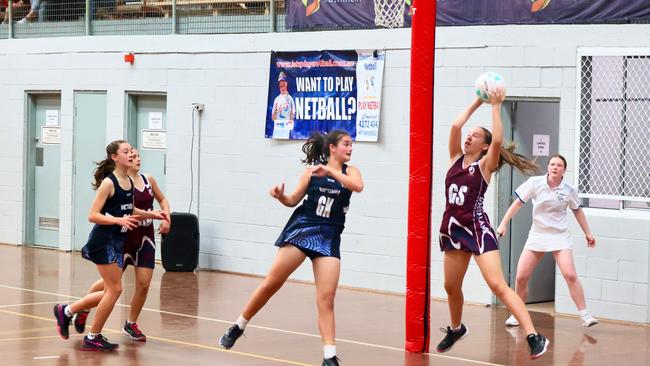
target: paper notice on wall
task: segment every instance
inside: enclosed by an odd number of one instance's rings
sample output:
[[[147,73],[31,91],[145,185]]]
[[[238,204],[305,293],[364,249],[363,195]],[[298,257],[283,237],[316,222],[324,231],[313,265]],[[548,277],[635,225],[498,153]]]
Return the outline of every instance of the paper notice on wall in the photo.
[[[356,136],[355,141],[369,141],[374,142],[378,141],[379,123],[380,123],[381,97],[385,56],[385,51],[358,51],[357,76],[358,85],[357,90]]]
[[[148,115],[148,129],[160,130],[163,129],[163,113],[161,112],[149,112]]]
[[[550,135],[533,135],[533,147],[532,156],[549,156],[550,140]]]
[[[58,120],[59,111],[57,110],[46,110],[45,115],[45,125],[48,126],[55,126],[59,125],[59,118]]]
[[[148,130],[144,129],[146,130],[142,130],[142,148],[146,150],[166,150],[166,130]]]
[[[41,143],[44,144],[60,144],[61,139],[60,128],[61,127],[56,127],[42,126],[41,137]]]

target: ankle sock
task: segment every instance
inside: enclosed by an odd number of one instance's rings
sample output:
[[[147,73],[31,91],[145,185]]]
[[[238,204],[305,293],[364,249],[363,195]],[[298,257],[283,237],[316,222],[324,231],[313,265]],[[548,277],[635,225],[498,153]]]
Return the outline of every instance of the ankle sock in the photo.
[[[324,357],[325,359],[329,359],[335,357],[336,355],[336,346],[334,345],[327,344],[323,346]]]
[[[242,316],[240,315],[235,323],[236,324],[237,324],[240,329],[241,330],[243,331],[247,325],[249,321]]]

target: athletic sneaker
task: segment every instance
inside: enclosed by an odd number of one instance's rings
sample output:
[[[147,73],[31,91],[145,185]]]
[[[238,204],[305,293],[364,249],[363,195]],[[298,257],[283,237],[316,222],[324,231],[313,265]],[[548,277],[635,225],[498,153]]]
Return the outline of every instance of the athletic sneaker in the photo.
[[[505,321],[505,325],[508,326],[512,327],[513,326],[518,326],[519,324],[518,320],[513,316],[515,315],[510,315],[508,319]]]
[[[85,327],[87,318],[89,314],[89,312],[90,311],[87,310],[74,314],[73,319],[73,324],[74,326],[76,331],[81,334],[85,332]]]
[[[226,349],[233,347],[238,338],[243,334],[243,330],[241,330],[237,324],[233,324],[228,330],[221,338],[219,342],[222,347]]]
[[[59,335],[64,339],[69,339],[69,326],[72,318],[67,316],[64,311],[66,304],[58,304],[53,307],[54,316],[57,322],[57,330]]]
[[[468,330],[462,322],[460,329],[456,331],[452,330],[449,326],[445,329],[444,328],[440,328],[441,331],[446,334],[442,341],[438,344],[437,348],[437,352],[441,352],[440,353],[448,351],[457,341],[463,338],[468,334]]]
[[[339,362],[340,360],[338,357],[334,356],[334,357],[326,359],[324,359],[322,365],[320,366],[339,366]]]
[[[540,334],[539,333],[535,334],[528,334],[527,339],[530,349],[530,358],[535,359],[539,357],[545,353],[550,342],[550,341]]]
[[[139,329],[137,323],[135,323],[129,324],[127,320],[122,330],[125,334],[129,336],[132,340],[139,341],[143,342],[146,341],[146,337]]]
[[[582,325],[585,327],[590,327],[594,325],[598,324],[598,320],[589,314],[585,314],[587,315],[581,317],[582,321]]]
[[[109,342],[103,335],[97,334],[92,340],[86,335],[83,340],[81,347],[81,350],[88,351],[110,351],[114,350],[118,348],[118,344],[114,344]]]

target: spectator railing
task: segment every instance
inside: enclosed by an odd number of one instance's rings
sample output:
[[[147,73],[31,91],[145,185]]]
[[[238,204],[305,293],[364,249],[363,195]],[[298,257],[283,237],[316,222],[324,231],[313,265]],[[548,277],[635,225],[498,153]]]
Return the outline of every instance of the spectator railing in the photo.
[[[0,39],[9,38],[24,38],[70,36],[109,35],[126,35],[205,34],[228,33],[255,33],[284,31],[285,0],[9,0],[7,5],[0,13],[4,21],[0,26]]]

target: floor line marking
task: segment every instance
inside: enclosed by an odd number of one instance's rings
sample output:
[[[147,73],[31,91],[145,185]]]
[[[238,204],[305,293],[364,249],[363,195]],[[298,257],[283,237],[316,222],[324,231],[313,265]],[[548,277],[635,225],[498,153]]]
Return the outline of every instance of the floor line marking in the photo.
[[[49,302],[40,302],[30,303],[12,304],[0,305],[0,308],[16,307],[23,306],[42,305],[47,304],[56,304],[59,302],[55,301],[51,301]]]
[[[300,362],[260,355],[252,353],[228,350],[219,347],[181,341],[166,338],[151,336],[147,336],[148,339],[153,339],[161,342],[181,345],[190,347],[206,349],[243,356],[270,361],[287,364],[301,366],[313,366],[315,365]],[[56,322],[56,320],[24,313],[5,310],[0,310],[0,313],[4,313],[41,320],[52,322]],[[31,339],[61,338],[58,336],[46,336],[44,337],[33,337],[23,338],[24,340]],[[107,328],[102,330],[113,333],[121,333],[119,331]],[[21,339],[0,339],[0,341],[19,340]],[[72,335],[77,337],[83,335]]]
[[[11,338],[0,338],[0,342],[19,341],[29,340],[48,339],[60,338],[60,336],[56,336],[52,335],[54,336],[39,336],[31,337]],[[80,335],[70,335],[70,337],[80,337],[85,336],[82,334],[78,334]]]
[[[165,314],[191,318],[199,320],[203,320],[217,322],[227,324],[231,324],[234,322],[218,319],[192,315],[161,310],[143,307],[143,310]],[[339,338],[335,338],[337,342],[347,343],[376,348],[396,351],[401,352],[405,352],[403,349],[395,347],[357,341]],[[315,338],[320,338],[320,335],[302,332],[281,329],[255,325],[248,325],[247,327],[283,333],[310,337]],[[458,361],[467,362],[491,366],[502,366],[504,365],[481,361],[432,353],[421,353],[424,355]],[[80,299],[80,297],[30,289],[5,285],[0,285],[0,288],[5,288],[30,292],[70,298],[75,299]],[[116,306],[125,307],[130,307],[129,305],[121,304],[116,304]],[[224,351],[223,349],[215,347],[217,350]],[[0,312],[7,312],[1,309]],[[227,351],[230,352],[238,352],[236,351]]]

